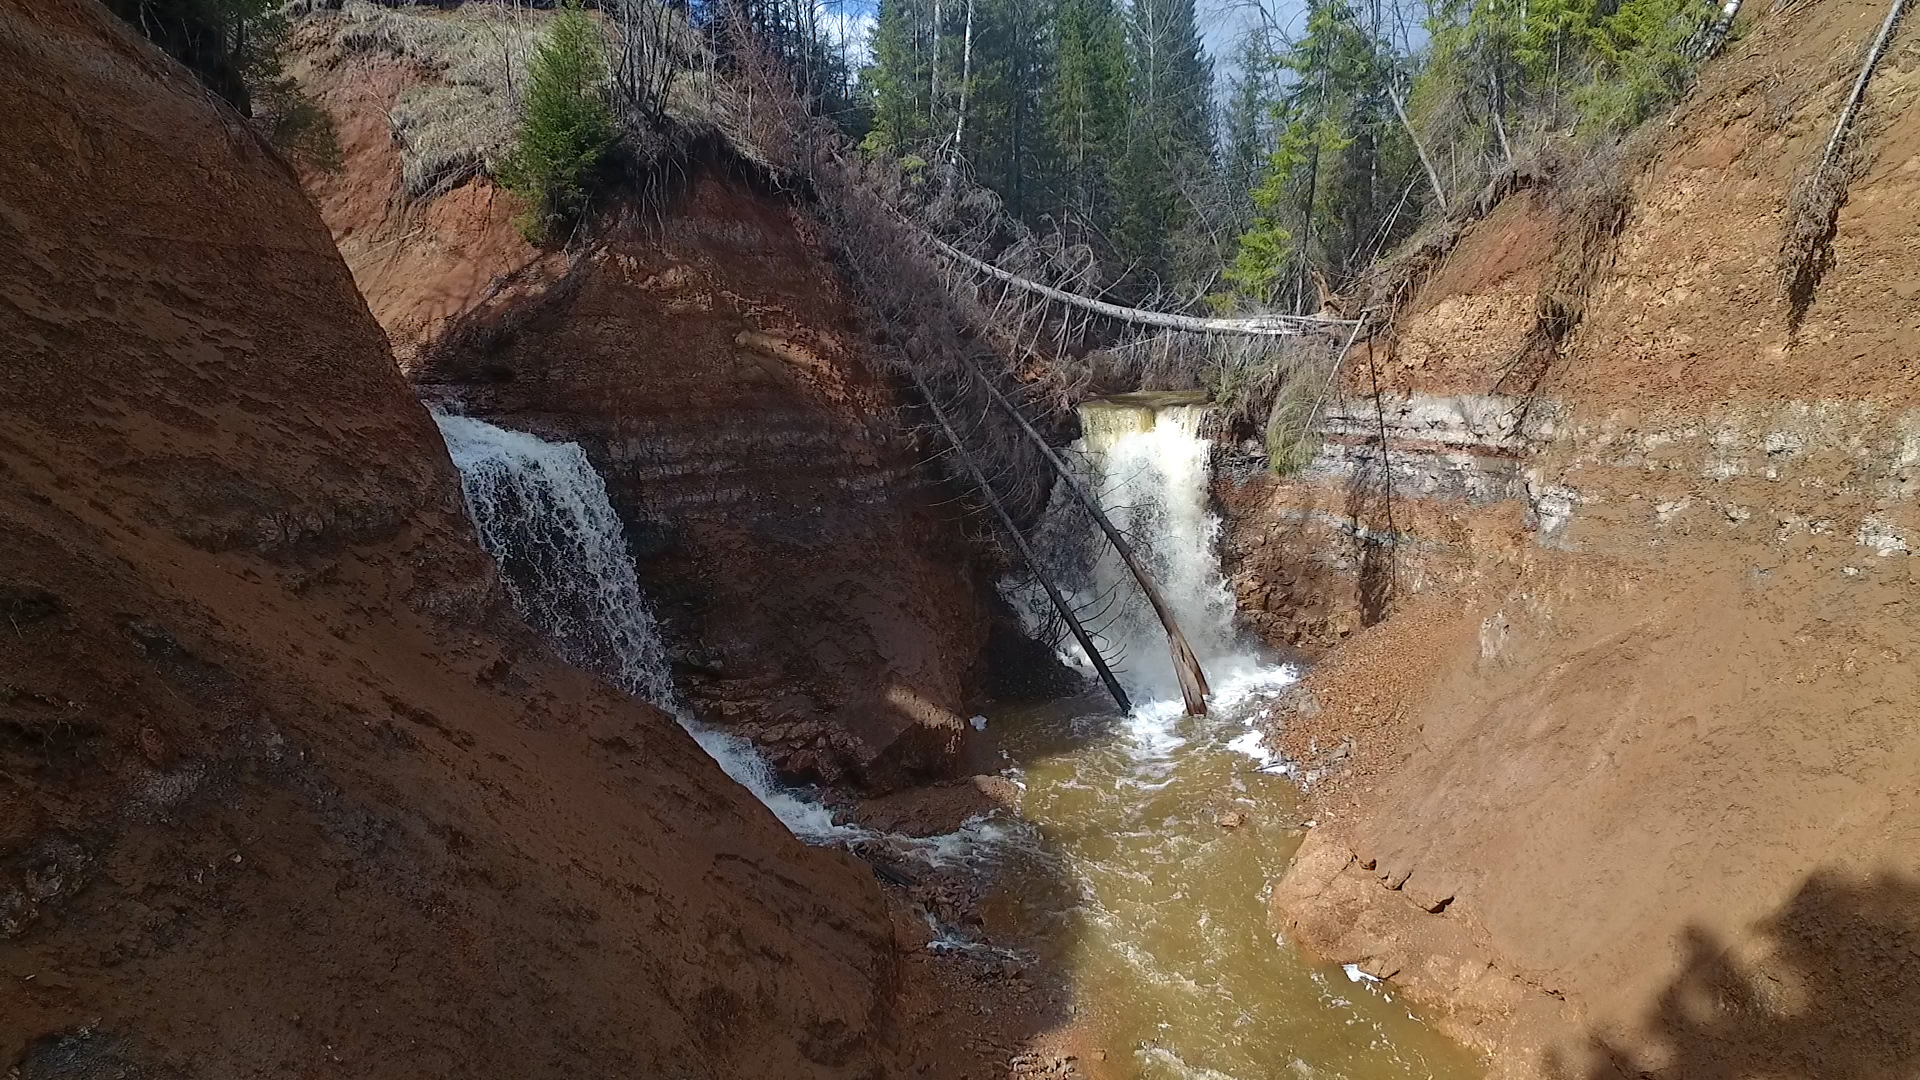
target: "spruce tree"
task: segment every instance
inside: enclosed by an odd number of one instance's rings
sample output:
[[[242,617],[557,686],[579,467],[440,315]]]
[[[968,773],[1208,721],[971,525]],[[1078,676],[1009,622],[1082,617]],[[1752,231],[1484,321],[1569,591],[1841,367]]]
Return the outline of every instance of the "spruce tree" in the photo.
[[[1374,254],[1398,196],[1387,194],[1403,187],[1414,158],[1387,108],[1386,81],[1392,75],[1383,44],[1356,20],[1354,11],[1341,0],[1312,0],[1303,34],[1271,61],[1290,78],[1271,110],[1277,143],[1252,194],[1254,220],[1240,238],[1234,259],[1223,276],[1239,297],[1263,304],[1280,302],[1300,312],[1316,309],[1320,300],[1311,283],[1316,272],[1337,287]],[[1395,225],[1403,232],[1416,220],[1411,215]]]
[[[1213,167],[1213,137],[1211,119],[1212,66],[1201,45],[1195,22],[1193,0],[1133,0],[1129,10],[1130,106],[1125,145],[1116,179],[1118,211],[1114,234],[1119,253],[1161,284],[1173,284],[1179,276],[1175,258],[1181,231],[1196,221],[1188,193],[1206,182]]]
[[[1053,69],[1045,91],[1046,129],[1058,158],[1059,196],[1063,216],[1101,232],[1111,225],[1111,163],[1124,135],[1127,109],[1127,60],[1124,26],[1111,0],[1060,0],[1055,10]]]
[[[575,220],[587,210],[592,176],[614,140],[615,122],[606,100],[605,67],[598,30],[576,3],[557,15],[529,63],[525,106],[514,144],[497,170],[500,179],[529,203],[519,225],[530,239],[546,239],[556,227]]]
[[[861,73],[860,81],[874,118],[865,146],[904,158],[919,151],[928,139],[930,106],[928,98],[930,59],[925,46],[928,5],[922,0],[881,0],[871,38],[872,61]]]
[[[1273,149],[1271,134],[1272,94],[1268,85],[1268,71],[1272,58],[1258,38],[1250,35],[1241,43],[1236,56],[1236,68],[1223,117],[1224,138],[1222,178],[1228,200],[1227,219],[1236,234],[1251,226],[1255,208],[1251,196],[1264,175],[1266,163]]]

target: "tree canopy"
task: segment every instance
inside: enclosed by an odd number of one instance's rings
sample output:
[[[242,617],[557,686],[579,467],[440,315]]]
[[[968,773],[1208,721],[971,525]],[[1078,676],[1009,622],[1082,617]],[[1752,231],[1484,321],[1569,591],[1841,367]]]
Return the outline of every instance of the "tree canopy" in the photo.
[[[1095,250],[1117,295],[1180,304],[1312,312],[1376,257],[1522,160],[1541,158],[1556,140],[1580,145],[1612,139],[1678,99],[1703,53],[1718,5],[1709,0],[1390,0],[1309,0],[1291,27],[1258,8],[1219,78],[1198,34],[1194,0],[881,0],[858,90],[869,105],[864,148],[893,155],[915,170],[954,167],[995,192],[1011,218]]]

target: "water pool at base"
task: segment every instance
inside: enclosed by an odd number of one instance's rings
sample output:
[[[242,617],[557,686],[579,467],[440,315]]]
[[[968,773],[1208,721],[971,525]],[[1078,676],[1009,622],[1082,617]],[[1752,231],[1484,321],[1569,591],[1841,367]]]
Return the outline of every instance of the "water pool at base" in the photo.
[[[1415,1018],[1391,987],[1306,958],[1277,938],[1268,917],[1268,890],[1299,843],[1302,806],[1295,786],[1256,757],[1249,726],[1291,677],[1284,669],[1264,667],[1217,686],[1212,717],[1186,718],[1173,703],[1151,703],[1122,718],[1106,700],[1092,697],[994,710],[990,719],[1015,765],[1009,774],[1023,785],[1022,826],[1004,845],[987,911],[989,933],[1037,952],[1041,964],[1070,977],[1081,1038],[1101,1052],[1079,1067],[1094,1077],[1194,1080],[1476,1078],[1485,1075],[1478,1060]],[[1222,827],[1236,812],[1245,820],[1235,828]]]

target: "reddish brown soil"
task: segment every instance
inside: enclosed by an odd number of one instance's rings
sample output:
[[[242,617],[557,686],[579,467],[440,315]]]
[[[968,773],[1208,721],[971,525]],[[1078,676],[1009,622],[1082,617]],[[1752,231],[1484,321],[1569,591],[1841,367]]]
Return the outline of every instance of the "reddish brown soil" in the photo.
[[[490,183],[465,183],[431,200],[408,200],[401,180],[401,159],[387,117],[404,88],[437,77],[413,64],[378,54],[343,55],[329,43],[325,21],[314,19],[298,25],[295,67],[304,87],[331,117],[342,154],[339,168],[329,172],[307,170],[302,177],[377,321],[386,329],[403,368],[411,367],[419,346],[444,332],[451,321],[474,307],[502,277],[536,262],[557,269],[563,260],[545,258],[514,230],[512,201]]]
[[[85,0],[0,3],[0,294],[0,941],[0,1064],[19,1077],[189,1075],[851,1077],[984,1074],[998,1049],[967,1050],[968,1040],[1018,1041],[1018,1010],[960,1017],[899,953],[887,904],[867,868],[845,855],[801,846],[665,717],[554,661],[507,611],[461,511],[455,474],[326,232],[285,166],[187,76]]]
[[[1858,70],[1861,51],[1885,15],[1885,5],[1828,1],[1801,17],[1762,17],[1724,63],[1713,66],[1673,119],[1654,165],[1641,179],[1635,208],[1619,245],[1617,268],[1597,290],[1553,393],[1596,405],[1691,402],[1870,399],[1910,402],[1920,391],[1920,367],[1912,360],[1920,325],[1920,140],[1920,53],[1909,23],[1877,71],[1857,126],[1867,162],[1842,209],[1833,246],[1834,261],[1796,333],[1789,330],[1788,311],[1774,274],[1789,190],[1820,155]]]
[[[1467,231],[1427,277],[1400,318],[1390,341],[1368,343],[1354,356],[1347,380],[1352,393],[1370,393],[1375,369],[1386,388],[1422,392],[1457,392],[1465,386],[1494,387],[1514,364],[1533,322],[1534,298],[1546,278],[1556,242],[1556,218],[1541,194],[1526,189],[1502,201],[1488,216]]]
[[[1796,333],[1773,270],[1789,185],[1818,152],[1884,4],[1828,0],[1783,17],[1765,13],[1663,126],[1610,269],[1599,277],[1584,319],[1532,391],[1560,410],[1554,433],[1527,461],[1531,494],[1562,483],[1579,492],[1566,532],[1544,538],[1519,499],[1488,505],[1400,499],[1391,617],[1358,633],[1312,673],[1279,738],[1300,761],[1327,773],[1312,791],[1319,824],[1273,897],[1281,932],[1341,960],[1361,963],[1439,1010],[1451,1032],[1493,1053],[1501,1076],[1899,1076],[1920,1051],[1920,984],[1911,961],[1920,936],[1915,665],[1920,558],[1866,542],[1863,521],[1919,536],[1909,441],[1920,396],[1920,308],[1912,279],[1920,262],[1920,43],[1906,30],[1875,79],[1862,122],[1867,163],[1841,214],[1831,267]],[[1487,395],[1528,327],[1563,200],[1507,205],[1471,230],[1410,307],[1383,378],[1390,390]],[[1289,547],[1249,563],[1296,570],[1340,537],[1288,524],[1315,508],[1379,530],[1384,515],[1349,492],[1305,484],[1260,493],[1273,520],[1242,521],[1236,535],[1275,529]],[[1308,612],[1364,608],[1364,566],[1306,575]]]
[[[986,634],[978,561],[922,470],[890,389],[870,367],[831,267],[796,209],[714,169],[701,171],[663,219],[618,222],[567,279],[538,296],[492,301],[472,314],[414,375],[420,385],[509,424],[583,442],[608,479],[610,493],[640,543],[636,567],[686,662],[681,683],[707,719],[749,732],[792,777],[884,789],[966,769],[973,733],[961,720]]]

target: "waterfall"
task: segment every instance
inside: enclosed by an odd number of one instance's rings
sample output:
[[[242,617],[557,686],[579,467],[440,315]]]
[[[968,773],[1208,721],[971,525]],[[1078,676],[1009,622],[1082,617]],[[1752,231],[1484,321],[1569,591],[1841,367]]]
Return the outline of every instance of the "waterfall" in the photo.
[[[603,675],[619,688],[670,712],[679,707],[655,621],[640,592],[620,523],[610,503],[604,482],[577,444],[551,442],[466,417],[440,414],[436,420],[461,479],[466,505],[484,546],[496,559],[513,606],[565,660]]]
[[[1210,506],[1210,443],[1199,433],[1209,407],[1187,395],[1166,394],[1091,400],[1080,407],[1083,437],[1075,447],[1083,478],[1117,528],[1129,536],[1159,584],[1219,697],[1237,692],[1249,679],[1262,684],[1284,675],[1238,632],[1234,596],[1218,565],[1217,546],[1222,524]],[[1178,681],[1170,659],[1165,631],[1116,553],[1061,484],[1035,537],[1058,583],[1062,585],[1131,696],[1154,705],[1180,699]],[[1025,614],[1039,612],[1037,590],[1018,590],[1016,606]],[[1077,666],[1090,667],[1070,640],[1062,657]]]
[[[495,559],[513,605],[563,659],[604,676],[617,687],[674,715],[724,771],[767,805],[796,836],[817,843],[848,833],[823,806],[780,788],[747,740],[696,723],[678,697],[655,619],[641,592],[619,519],[609,501],[605,483],[576,443],[551,442],[465,416],[434,414],[461,481],[465,503],[484,547]]]

